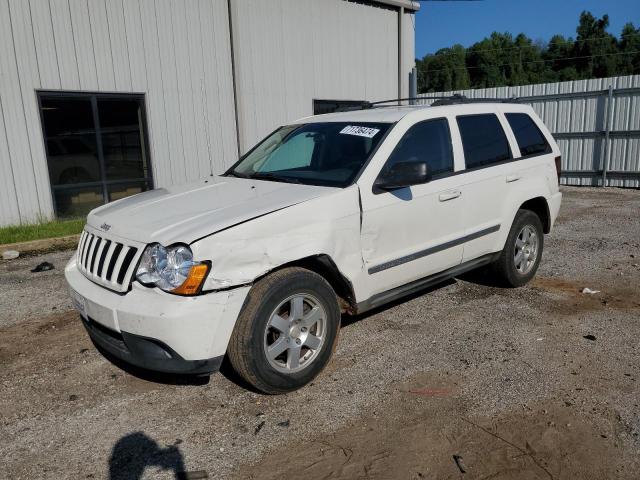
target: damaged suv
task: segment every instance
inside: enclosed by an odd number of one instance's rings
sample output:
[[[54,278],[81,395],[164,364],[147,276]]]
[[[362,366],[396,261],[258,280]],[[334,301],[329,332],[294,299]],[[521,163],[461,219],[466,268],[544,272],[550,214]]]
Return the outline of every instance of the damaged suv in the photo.
[[[357,314],[475,268],[486,267],[506,286],[519,287],[533,278],[541,259],[545,234],[551,231],[562,201],[558,186],[560,152],[548,130],[530,107],[513,103],[458,101],[443,101],[432,106],[374,108],[309,117],[277,129],[223,174],[188,185],[157,189],[99,207],[90,213],[77,250],[64,271],[76,307],[93,342],[108,357],[148,369],[173,373],[208,374],[219,369],[224,357],[244,380],[265,393],[282,393],[297,389],[311,381],[327,364],[336,346],[342,313]]]

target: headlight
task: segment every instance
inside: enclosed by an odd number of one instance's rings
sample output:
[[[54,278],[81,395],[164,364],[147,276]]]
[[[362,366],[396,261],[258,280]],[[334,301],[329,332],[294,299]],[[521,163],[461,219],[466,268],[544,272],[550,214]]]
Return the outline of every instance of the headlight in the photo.
[[[156,243],[146,247],[141,258],[136,274],[137,280],[146,285],[153,285],[165,291],[182,295],[193,295],[198,294],[209,270],[209,264],[205,262],[194,262],[192,253],[187,245],[178,245],[166,248]]]

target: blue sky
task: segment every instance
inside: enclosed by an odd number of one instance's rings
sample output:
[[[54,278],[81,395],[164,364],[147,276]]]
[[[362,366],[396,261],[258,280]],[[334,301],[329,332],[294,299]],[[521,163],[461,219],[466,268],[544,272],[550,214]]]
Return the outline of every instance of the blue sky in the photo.
[[[516,34],[522,32],[533,39],[549,40],[551,36],[557,33],[574,37],[579,15],[584,9],[599,17],[609,13],[610,21],[609,33],[619,35],[624,24],[631,21],[636,27],[640,26],[640,0],[491,0],[469,1],[446,1],[421,1],[421,8],[416,17],[416,57],[421,58],[428,53],[433,53],[439,49],[458,43],[469,46],[495,31]]]

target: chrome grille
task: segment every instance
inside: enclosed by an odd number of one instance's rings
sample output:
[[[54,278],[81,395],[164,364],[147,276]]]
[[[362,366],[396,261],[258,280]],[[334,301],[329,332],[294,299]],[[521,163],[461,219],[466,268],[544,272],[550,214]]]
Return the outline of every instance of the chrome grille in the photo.
[[[127,291],[131,282],[141,248],[97,235],[83,230],[79,243],[77,254],[77,264],[80,271],[88,278],[94,282],[116,291],[121,292]]]

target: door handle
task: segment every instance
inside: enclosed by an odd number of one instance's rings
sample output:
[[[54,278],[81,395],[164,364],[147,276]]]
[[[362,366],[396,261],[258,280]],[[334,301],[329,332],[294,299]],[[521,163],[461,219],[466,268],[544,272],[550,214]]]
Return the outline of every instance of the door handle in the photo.
[[[457,190],[455,191],[450,191],[442,193],[439,196],[439,201],[442,202],[448,201],[456,198],[460,197],[462,192]]]
[[[516,174],[512,174],[514,175],[507,175],[506,177],[506,181],[507,183],[511,183],[517,181],[521,179],[521,176]]]

